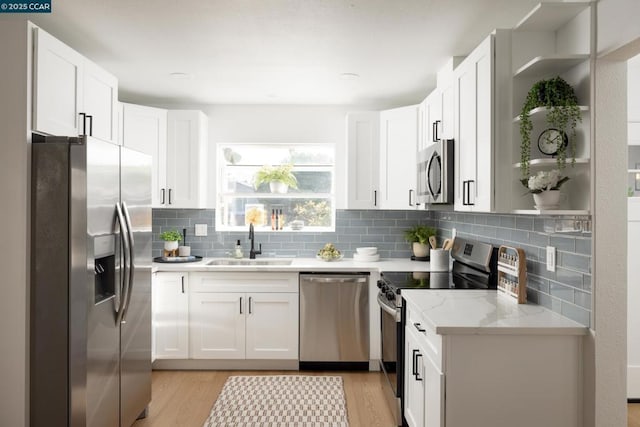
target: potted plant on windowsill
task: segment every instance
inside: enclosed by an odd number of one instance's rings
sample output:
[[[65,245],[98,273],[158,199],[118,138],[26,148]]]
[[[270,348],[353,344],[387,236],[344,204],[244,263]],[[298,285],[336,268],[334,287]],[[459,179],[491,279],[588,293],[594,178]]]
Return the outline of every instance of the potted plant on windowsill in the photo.
[[[293,166],[292,164],[284,164],[274,167],[265,165],[255,174],[254,181],[254,185],[256,189],[262,184],[265,183],[269,184],[270,190],[273,193],[287,193],[288,188],[297,188],[297,180],[295,176],[292,172]]]
[[[435,228],[424,225],[416,225],[404,231],[404,237],[407,242],[412,243],[412,250],[415,257],[420,258],[424,258],[428,257],[430,248],[429,243],[429,237],[435,236],[437,231]]]
[[[160,239],[165,241],[164,246],[165,256],[176,256],[179,244],[182,239],[182,235],[176,230],[169,230],[161,233],[159,237]]]
[[[558,76],[552,79],[537,81],[528,92],[520,114],[520,131],[521,141],[520,145],[521,155],[521,183],[527,188],[529,177],[529,168],[531,153],[531,133],[533,129],[530,113],[533,109],[540,107],[547,107],[546,122],[550,127],[544,135],[554,135],[558,141],[546,141],[558,150],[553,154],[556,158],[557,168],[561,171],[566,167],[567,155],[567,149],[574,164],[575,160],[576,146],[576,124],[582,121],[581,113],[576,94],[572,86]]]

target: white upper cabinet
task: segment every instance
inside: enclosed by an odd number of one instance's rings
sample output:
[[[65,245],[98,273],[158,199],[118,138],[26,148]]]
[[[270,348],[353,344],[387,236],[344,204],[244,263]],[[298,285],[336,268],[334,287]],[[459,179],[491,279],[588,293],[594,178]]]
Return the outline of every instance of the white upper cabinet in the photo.
[[[166,172],[165,207],[178,208],[204,208],[206,204],[206,194],[207,172],[206,164],[207,158],[208,132],[208,119],[201,111],[191,110],[169,110],[167,120],[168,129],[166,157]]]
[[[455,210],[460,211],[493,212],[496,208],[495,195],[497,191],[496,181],[504,185],[503,172],[505,169],[509,177],[508,160],[511,151],[502,123],[509,121],[510,89],[509,78],[503,86],[494,84],[509,73],[510,49],[507,49],[510,39],[509,30],[497,30],[481,43],[454,71],[454,114],[455,164]]]
[[[413,105],[380,112],[380,193],[378,197],[379,207],[383,209],[416,209],[417,169],[418,127],[419,105]]]
[[[348,171],[348,184],[347,209],[373,209],[378,207],[380,171],[379,164],[380,140],[380,113],[375,111],[357,112],[347,114]]]
[[[161,207],[167,203],[166,184],[166,161],[167,139],[167,110],[131,104],[122,103],[122,145],[143,152],[152,156],[152,206]]]
[[[74,136],[88,134],[107,141],[117,142],[117,93],[118,83],[116,78],[66,45],[39,28],[35,28],[34,99],[33,130],[52,135]]]

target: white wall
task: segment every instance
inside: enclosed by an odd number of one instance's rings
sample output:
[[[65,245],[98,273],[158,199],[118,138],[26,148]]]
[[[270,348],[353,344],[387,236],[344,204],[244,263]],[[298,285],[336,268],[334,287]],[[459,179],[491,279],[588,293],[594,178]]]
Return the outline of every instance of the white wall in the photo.
[[[593,272],[595,339],[588,342],[585,363],[587,375],[585,379],[587,389],[594,388],[594,393],[585,398],[586,426],[626,426],[626,240],[626,217],[627,201],[623,191],[617,190],[626,187],[627,139],[626,124],[627,116],[626,85],[627,59],[640,52],[640,27],[637,23],[637,18],[640,14],[640,3],[636,0],[601,0],[597,3],[598,17],[598,59],[596,63],[595,120],[594,157],[592,170],[593,206]]]
[[[640,1],[636,0],[599,0],[597,3],[598,17],[598,31],[597,35],[598,39],[597,45],[599,54],[610,52],[627,44],[640,37],[638,18],[640,15]]]
[[[0,157],[0,199],[2,203],[0,210],[0,221],[4,226],[3,233],[5,242],[0,262],[1,279],[0,284],[0,311],[2,318],[0,325],[0,341],[2,345],[0,356],[0,426],[27,426],[29,344],[28,339],[28,283],[29,217],[28,202],[29,188],[27,126],[30,115],[30,93],[28,87],[29,41],[26,19],[0,19],[0,77],[0,91],[2,95],[0,105],[0,146],[2,150]]]

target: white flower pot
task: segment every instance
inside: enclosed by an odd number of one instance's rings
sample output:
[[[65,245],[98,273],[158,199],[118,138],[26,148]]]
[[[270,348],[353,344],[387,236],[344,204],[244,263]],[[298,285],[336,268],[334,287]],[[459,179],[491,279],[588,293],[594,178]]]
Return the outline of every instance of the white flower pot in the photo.
[[[415,241],[412,245],[412,247],[413,253],[415,257],[423,258],[428,256],[430,252],[430,248],[429,245],[416,242]]]
[[[560,190],[548,190],[540,193],[533,193],[535,208],[539,210],[550,209],[556,209],[559,207],[560,197]]]
[[[269,183],[270,189],[272,193],[284,194],[288,192],[288,185],[280,181],[273,181]]]
[[[164,249],[167,251],[173,251],[178,249],[179,243],[178,241],[165,241],[164,244]]]

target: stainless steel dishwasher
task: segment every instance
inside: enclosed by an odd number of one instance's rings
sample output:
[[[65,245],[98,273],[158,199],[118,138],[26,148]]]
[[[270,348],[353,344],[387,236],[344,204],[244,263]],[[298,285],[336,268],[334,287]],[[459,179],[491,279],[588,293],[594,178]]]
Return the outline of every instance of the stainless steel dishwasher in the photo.
[[[317,273],[302,273],[300,277],[300,369],[368,369],[369,359],[369,273]]]

